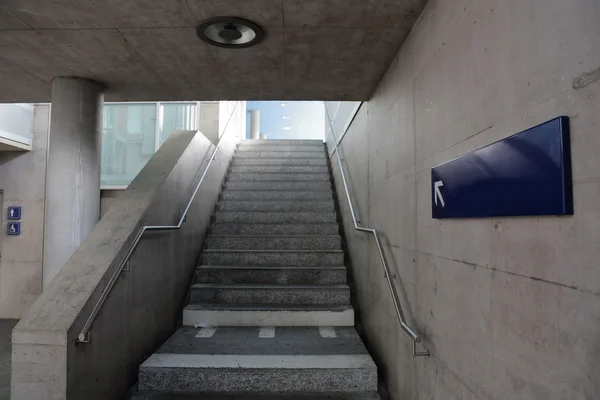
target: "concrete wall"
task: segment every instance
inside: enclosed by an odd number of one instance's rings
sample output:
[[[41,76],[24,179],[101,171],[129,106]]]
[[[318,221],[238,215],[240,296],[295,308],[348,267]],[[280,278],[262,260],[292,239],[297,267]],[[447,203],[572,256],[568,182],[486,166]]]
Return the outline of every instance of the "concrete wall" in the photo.
[[[9,318],[20,318],[42,292],[42,266],[46,162],[50,108],[47,104],[35,106],[33,134],[33,147],[31,152],[0,152],[0,188],[4,191],[0,232],[2,236],[0,270],[0,319]],[[8,236],[6,224],[7,208],[13,205],[22,207],[21,236]]]
[[[100,208],[100,217],[102,218],[108,211],[112,205],[118,203],[119,198],[121,198],[125,192],[125,190],[117,189],[101,189]]]
[[[398,326],[372,238],[349,229],[350,219],[342,197],[345,229],[352,259],[360,316],[369,344],[387,379],[393,399],[436,399],[443,400],[498,399],[590,400],[600,398],[600,182],[600,84],[598,70],[600,66],[600,3],[596,0],[431,0],[419,21],[388,70],[371,101],[363,105],[341,144],[361,222],[385,232],[386,251],[397,272],[394,277],[411,321],[425,337],[431,358],[411,358],[411,343]],[[430,167],[560,115],[571,116],[575,216],[571,217],[499,218],[436,221],[431,218]],[[342,193],[337,165],[333,162],[338,193]]]
[[[155,232],[146,234],[131,259],[130,270],[122,274],[92,326],[90,344],[75,344],[75,340],[109,278],[118,266],[134,237],[143,224],[171,224],[176,223],[204,166],[210,158],[214,145],[202,135],[187,131],[173,134],[134,180],[115,206],[110,209],[22,319],[13,332],[13,356],[11,398],[16,400],[105,399],[120,398],[136,378],[138,365],[163,343],[176,328],[219,191],[236,144],[236,130],[226,134],[209,172],[181,230],[161,233]]]
[[[208,139],[212,142],[216,144],[218,141],[219,133],[219,102],[201,102],[200,106],[199,129]]]

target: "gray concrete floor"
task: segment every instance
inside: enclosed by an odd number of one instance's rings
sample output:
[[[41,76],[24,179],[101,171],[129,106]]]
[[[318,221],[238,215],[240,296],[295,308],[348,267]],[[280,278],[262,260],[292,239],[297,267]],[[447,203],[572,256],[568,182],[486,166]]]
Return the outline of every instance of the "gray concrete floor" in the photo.
[[[11,333],[18,320],[0,320],[0,400],[10,400],[10,388],[11,366]]]

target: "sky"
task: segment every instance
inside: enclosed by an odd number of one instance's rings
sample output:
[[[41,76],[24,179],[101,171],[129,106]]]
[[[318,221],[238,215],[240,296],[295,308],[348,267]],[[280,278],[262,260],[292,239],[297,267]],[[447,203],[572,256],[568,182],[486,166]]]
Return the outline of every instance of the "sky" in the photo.
[[[260,133],[266,133],[269,139],[324,139],[325,131],[325,114],[323,102],[319,101],[248,101],[246,105],[247,107],[247,138],[250,138],[250,126],[251,122],[250,113],[251,110],[260,110]]]

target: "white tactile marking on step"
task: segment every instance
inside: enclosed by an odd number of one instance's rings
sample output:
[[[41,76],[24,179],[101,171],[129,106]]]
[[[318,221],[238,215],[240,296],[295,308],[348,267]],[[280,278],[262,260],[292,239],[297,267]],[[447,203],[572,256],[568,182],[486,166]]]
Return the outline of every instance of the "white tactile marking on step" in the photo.
[[[217,328],[205,327],[207,328],[204,328],[200,329],[196,336],[196,338],[211,338],[214,334],[216,332]]]
[[[319,329],[319,333],[322,338],[337,338],[337,334],[334,328],[335,327],[325,327],[321,326],[317,329]]]
[[[357,355],[223,355],[201,354],[184,354],[156,353],[142,364],[141,368],[221,368],[244,369],[276,369],[280,368],[291,369],[345,369],[368,368],[376,368],[369,354]]]
[[[275,337],[276,329],[275,327],[261,327],[259,330],[259,338],[273,338]]]

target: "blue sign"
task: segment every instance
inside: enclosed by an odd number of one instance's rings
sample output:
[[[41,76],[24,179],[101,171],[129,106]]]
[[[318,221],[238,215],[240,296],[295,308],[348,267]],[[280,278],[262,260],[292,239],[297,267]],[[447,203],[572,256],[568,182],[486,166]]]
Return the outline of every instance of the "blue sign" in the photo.
[[[21,207],[19,206],[9,206],[8,209],[8,219],[11,220],[17,220],[21,219]]]
[[[7,231],[8,235],[12,235],[16,236],[20,235],[20,222],[9,222],[7,227]]]
[[[568,117],[559,117],[433,168],[431,172],[432,204],[432,218],[455,218],[511,216],[573,215],[573,205],[570,148],[569,123]]]

